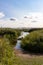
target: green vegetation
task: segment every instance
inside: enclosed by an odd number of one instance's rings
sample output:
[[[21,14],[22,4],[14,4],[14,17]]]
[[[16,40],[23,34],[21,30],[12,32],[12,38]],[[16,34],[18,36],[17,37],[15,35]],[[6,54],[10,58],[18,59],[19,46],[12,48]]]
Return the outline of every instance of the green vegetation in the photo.
[[[32,32],[23,39],[22,40],[21,47],[25,50],[29,51],[29,52],[42,53],[43,53],[43,30],[36,30],[38,31],[34,31]]]
[[[10,45],[15,45],[17,41],[18,36],[21,34],[21,31],[16,29],[4,28],[0,28],[0,37],[6,38],[10,41]]]
[[[15,53],[11,46],[9,44],[9,40],[4,38],[0,38],[0,65],[43,65],[43,56],[36,56],[27,58],[25,57],[20,56],[22,57],[20,57],[15,55]]]
[[[1,38],[0,39],[0,65],[14,65],[15,63],[16,57],[12,48],[9,44],[9,41],[7,39]]]
[[[26,58],[25,55],[21,56],[23,55],[20,56],[16,55],[15,51],[12,46],[13,45],[15,45],[18,37],[21,33],[21,30],[16,29],[16,30],[8,28],[4,29],[6,28],[2,28],[2,30],[0,27],[0,65],[43,65],[43,55],[35,55],[29,54],[28,58],[27,56]],[[21,47],[25,50],[37,53],[38,51],[38,53],[41,52],[42,54],[43,50],[43,30],[37,30],[32,32],[23,39],[22,40]]]

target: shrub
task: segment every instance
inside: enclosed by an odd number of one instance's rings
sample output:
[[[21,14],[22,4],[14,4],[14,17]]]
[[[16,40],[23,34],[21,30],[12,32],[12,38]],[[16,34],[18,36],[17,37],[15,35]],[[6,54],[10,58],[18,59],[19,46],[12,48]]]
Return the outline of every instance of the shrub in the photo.
[[[17,39],[18,37],[21,33],[21,31],[17,29],[7,28],[0,28],[0,37],[2,37],[6,38],[10,41],[10,45],[16,45]]]
[[[5,39],[0,39],[0,64],[3,65],[14,65],[15,63],[16,58],[14,54],[14,52],[12,48],[9,44],[9,41]]]
[[[21,47],[25,50],[29,51],[29,52],[42,53],[43,53],[43,30],[36,30],[38,31],[34,31],[32,32],[24,38],[22,40]]]
[[[17,41],[17,36],[16,32],[14,33],[10,33],[4,34],[4,38],[6,38],[10,41],[10,45],[15,45]]]

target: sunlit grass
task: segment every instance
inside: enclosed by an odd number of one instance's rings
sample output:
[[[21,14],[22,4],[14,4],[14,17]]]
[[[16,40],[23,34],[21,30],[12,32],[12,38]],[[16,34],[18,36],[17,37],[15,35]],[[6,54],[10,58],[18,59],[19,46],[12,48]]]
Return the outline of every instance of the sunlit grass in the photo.
[[[43,65],[43,56],[38,56],[40,57],[29,58],[25,58],[19,57],[19,59],[16,63],[18,64],[16,65]]]

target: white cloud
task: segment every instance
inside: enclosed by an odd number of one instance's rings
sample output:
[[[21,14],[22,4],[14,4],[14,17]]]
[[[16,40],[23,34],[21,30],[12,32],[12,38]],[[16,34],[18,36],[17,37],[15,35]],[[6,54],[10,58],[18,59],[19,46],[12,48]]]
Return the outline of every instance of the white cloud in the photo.
[[[3,12],[0,12],[0,18],[3,18],[5,15]]]
[[[4,19],[0,20],[0,27],[5,27],[16,28],[20,28],[24,27],[29,28],[43,28],[43,13],[37,13],[39,12],[34,13],[36,12],[33,12],[29,13],[27,16],[26,14],[27,18],[17,19],[19,20],[12,21],[8,19],[4,20],[2,20]],[[30,18],[31,17],[33,18]]]
[[[27,16],[26,14],[27,18],[32,19],[38,19],[36,20],[41,19],[43,18],[43,13],[39,12],[29,12]]]

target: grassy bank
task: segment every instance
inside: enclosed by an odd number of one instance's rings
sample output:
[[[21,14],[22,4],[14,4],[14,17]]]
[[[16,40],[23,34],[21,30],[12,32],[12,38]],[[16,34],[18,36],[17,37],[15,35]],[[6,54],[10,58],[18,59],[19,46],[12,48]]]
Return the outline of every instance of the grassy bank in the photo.
[[[0,38],[0,65],[43,65],[43,55],[36,55],[36,56],[31,54],[31,55],[30,57],[28,53],[28,57],[24,56],[26,57],[22,56],[19,56],[15,54],[15,49],[14,51],[10,45],[9,46],[9,41],[2,38]]]
[[[33,55],[33,54],[22,54],[21,53],[19,54],[19,53],[15,53],[15,51],[12,46],[12,47],[11,42],[12,44],[15,44],[15,40],[17,40],[18,36],[20,35],[21,32],[20,30],[14,30],[14,29],[0,29],[0,65],[43,65],[43,55],[40,54],[40,55]],[[37,36],[35,34],[36,34],[36,31],[34,32],[29,33],[32,35],[29,35],[30,37],[28,39],[28,36],[26,36],[26,38],[23,39],[23,42],[26,42],[26,45],[28,43],[29,40],[32,41],[31,44],[33,42],[32,40],[33,40],[34,37],[35,37],[36,40],[33,41],[36,41],[36,43],[39,42],[40,40],[39,41],[37,41],[37,38],[40,39],[40,35],[41,35],[41,38],[42,40],[41,40],[43,42],[43,36],[42,36],[43,35],[43,30],[42,31],[41,30],[39,35],[39,31],[37,32]],[[33,36],[34,34],[35,36]],[[37,36],[39,36],[37,37]],[[24,40],[26,40],[24,41]],[[14,41],[12,42],[12,41]],[[25,43],[24,44],[25,45]],[[32,36],[32,37],[31,36]],[[29,39],[30,38],[30,39]],[[32,40],[31,40],[32,39]]]

